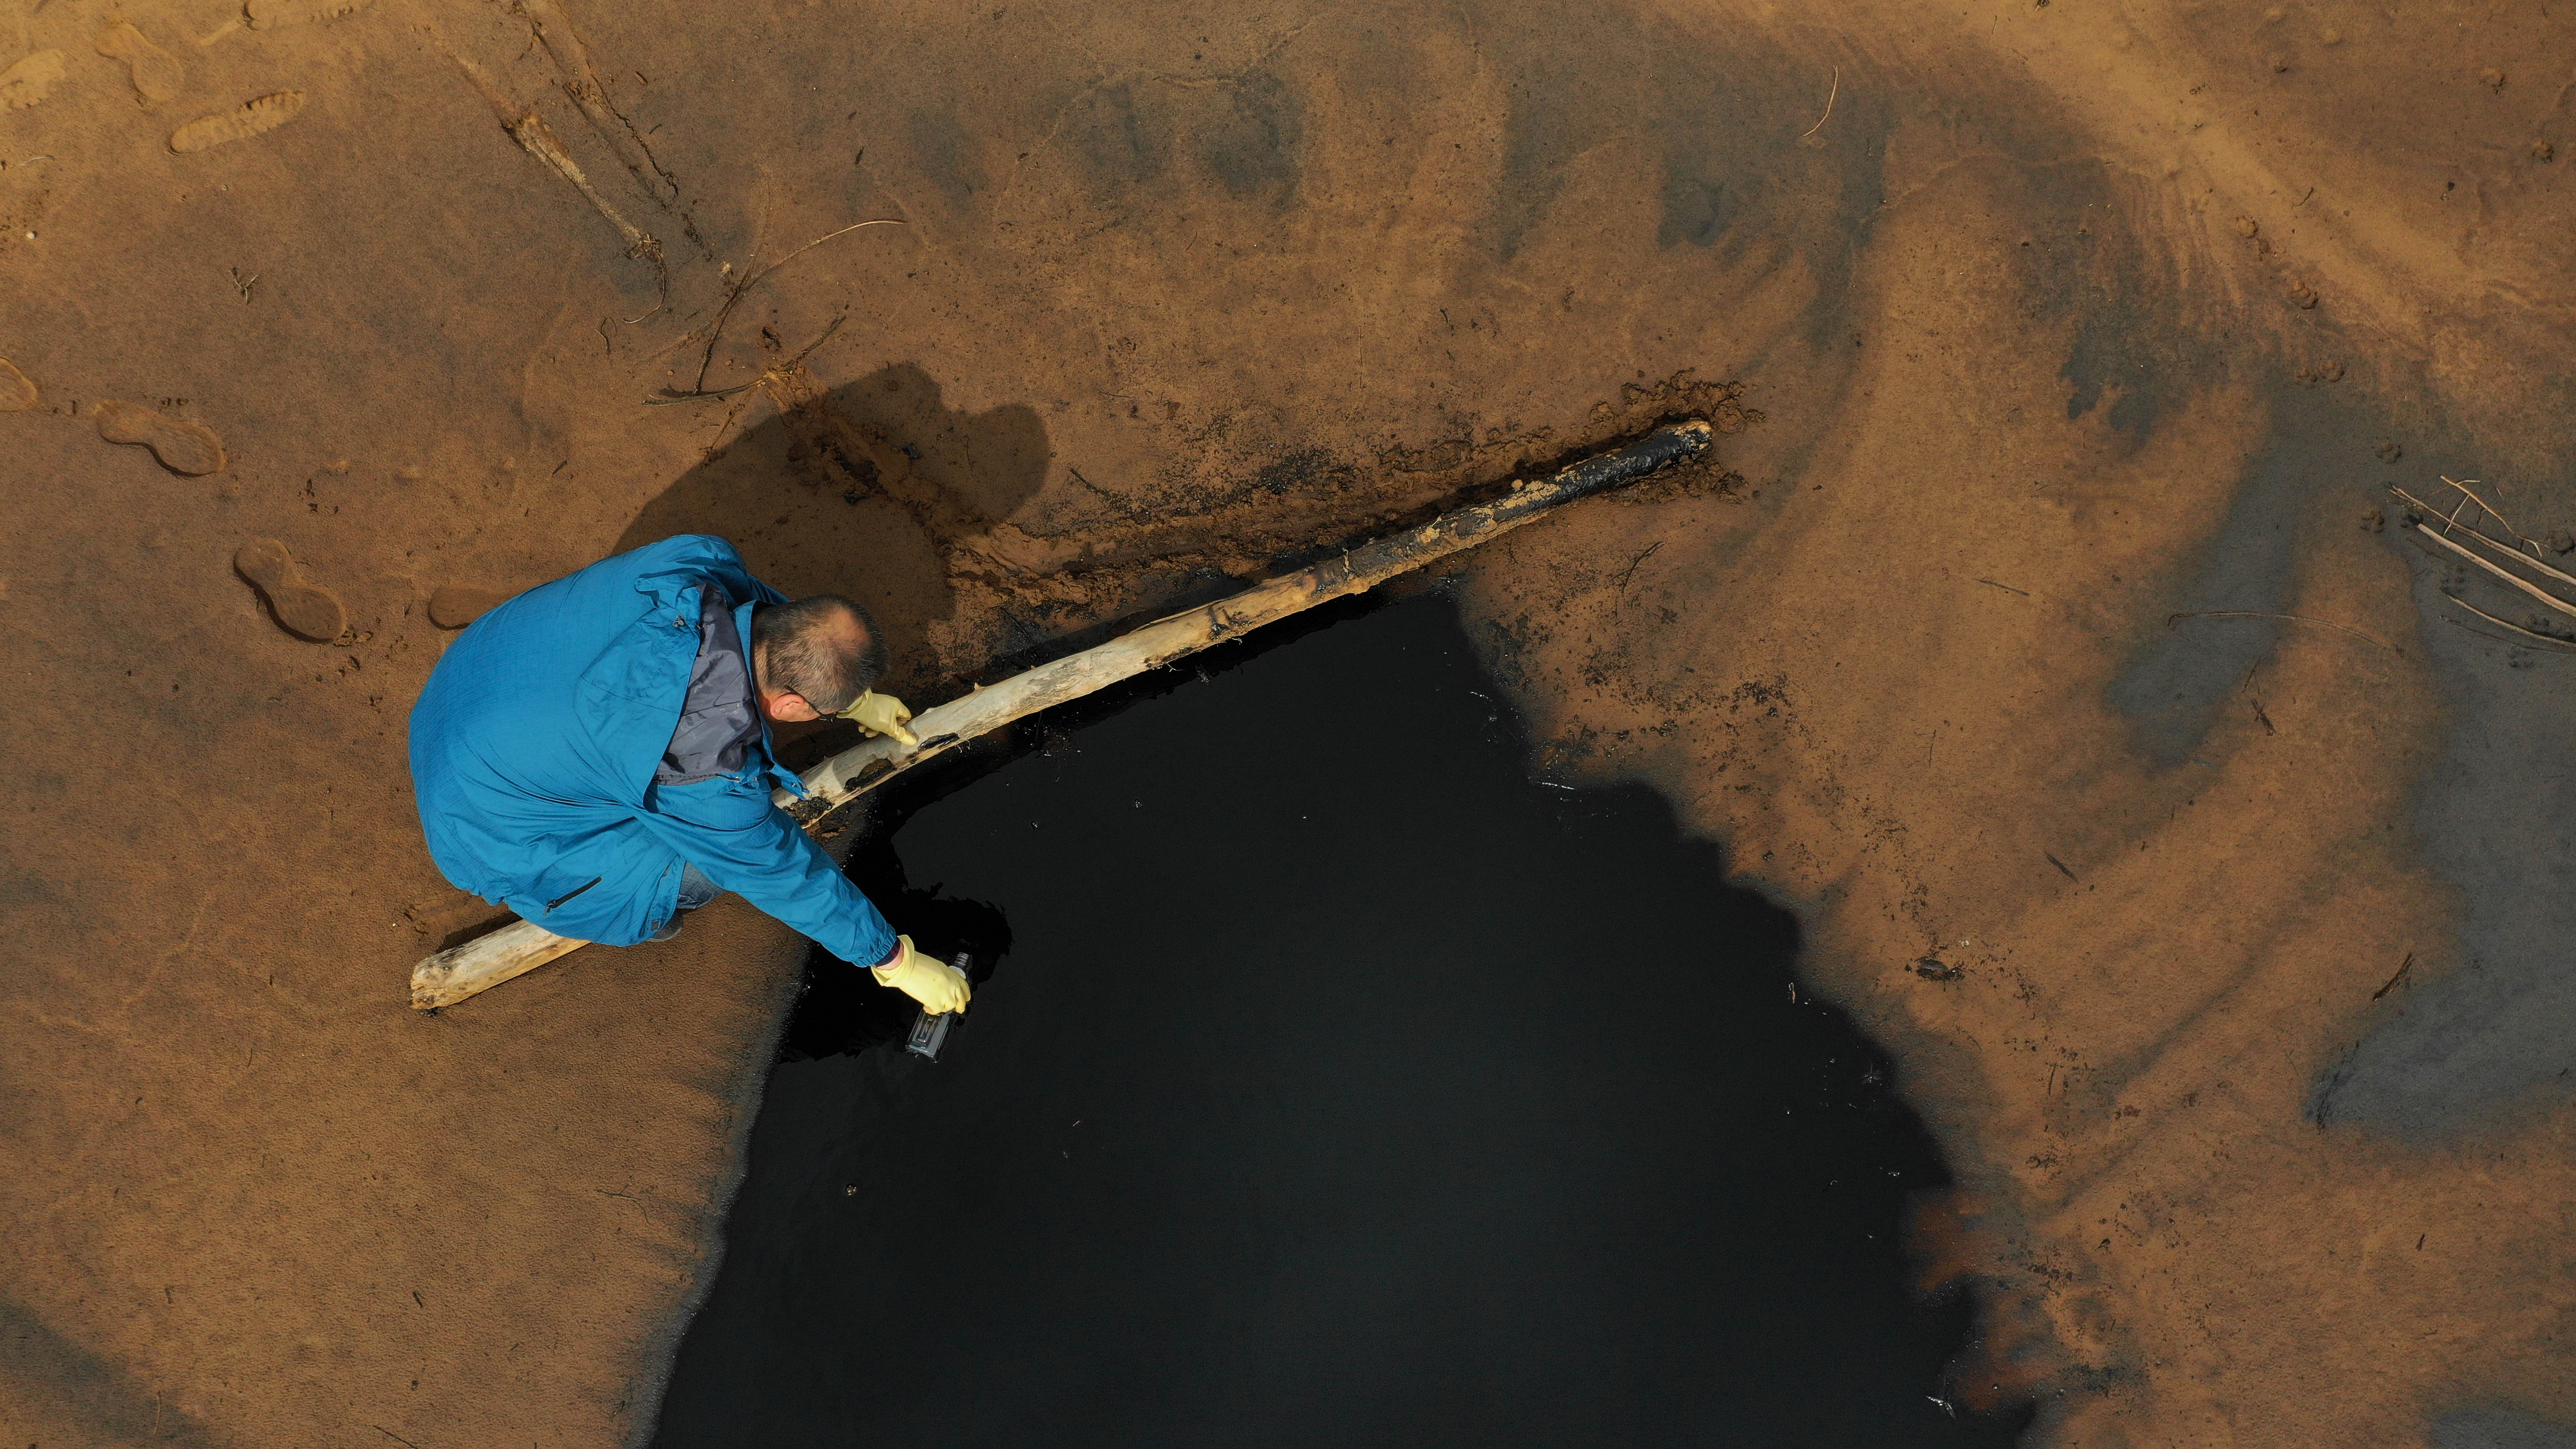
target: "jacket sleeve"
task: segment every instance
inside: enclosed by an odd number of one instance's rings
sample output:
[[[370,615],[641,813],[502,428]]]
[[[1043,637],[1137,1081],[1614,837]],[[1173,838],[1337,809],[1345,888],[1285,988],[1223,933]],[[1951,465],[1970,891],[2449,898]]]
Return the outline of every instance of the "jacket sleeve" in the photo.
[[[864,967],[882,963],[896,950],[896,935],[872,902],[848,881],[823,850],[772,803],[769,787],[751,771],[681,784],[655,784],[638,819],[677,854],[723,888],[736,893],[845,961]]]

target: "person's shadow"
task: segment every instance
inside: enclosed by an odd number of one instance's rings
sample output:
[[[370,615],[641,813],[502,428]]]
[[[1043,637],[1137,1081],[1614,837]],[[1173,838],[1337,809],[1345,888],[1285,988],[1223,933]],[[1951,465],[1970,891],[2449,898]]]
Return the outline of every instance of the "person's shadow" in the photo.
[[[938,384],[916,365],[899,363],[807,400],[748,429],[645,505],[615,545],[620,553],[684,533],[714,534],[734,542],[753,575],[792,597],[835,592],[861,603],[878,622],[890,651],[885,691],[903,697],[945,683],[930,632],[956,615],[950,560],[961,541],[1008,517],[1041,487],[1051,452],[1043,423],[1034,408],[1015,403],[972,414],[945,407]],[[821,731],[781,731],[782,755],[807,753],[855,730],[838,724]]]

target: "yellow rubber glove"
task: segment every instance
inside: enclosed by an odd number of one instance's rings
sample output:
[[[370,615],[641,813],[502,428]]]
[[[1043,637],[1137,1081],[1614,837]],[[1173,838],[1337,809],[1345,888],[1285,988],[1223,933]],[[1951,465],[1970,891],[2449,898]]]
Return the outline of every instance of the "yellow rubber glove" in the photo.
[[[898,936],[899,951],[890,963],[870,969],[879,984],[902,990],[935,1015],[963,1011],[972,994],[965,975],[952,966],[917,952],[909,936]]]
[[[836,717],[856,723],[869,734],[891,736],[909,748],[918,747],[919,740],[905,726],[912,716],[912,711],[896,698],[865,691]]]

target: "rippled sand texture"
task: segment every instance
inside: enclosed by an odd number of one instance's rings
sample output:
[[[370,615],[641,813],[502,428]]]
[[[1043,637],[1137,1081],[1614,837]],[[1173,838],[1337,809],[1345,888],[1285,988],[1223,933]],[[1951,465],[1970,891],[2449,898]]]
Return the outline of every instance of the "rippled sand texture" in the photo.
[[[246,15],[144,0],[114,21],[59,4],[22,16],[0,55],[0,392],[0,606],[10,613],[0,1033],[1,1423],[38,1444],[629,1443],[646,1434],[676,1331],[706,1280],[796,943],[730,903],[665,945],[582,954],[433,1020],[402,1005],[410,961],[491,914],[442,883],[420,846],[402,766],[405,709],[467,606],[673,531],[725,532],[781,587],[855,593],[893,625],[904,694],[940,698],[1010,655],[1684,408],[1744,408],[1715,475],[1528,529],[1470,566],[1470,613],[1542,731],[1553,778],[1649,778],[1809,923],[1813,980],[1891,1043],[1963,1186],[1923,1212],[1927,1273],[1982,1283],[1994,1325],[1966,1387],[2040,1396],[2045,1443],[2445,1445],[2576,1421],[2564,1348],[2571,1183],[2564,732],[2570,661],[2442,600],[2527,623],[2533,609],[2410,535],[2383,488],[2478,484],[2533,539],[2576,527],[2567,454],[2572,23],[2534,10],[1683,4],[817,6],[254,4]]]

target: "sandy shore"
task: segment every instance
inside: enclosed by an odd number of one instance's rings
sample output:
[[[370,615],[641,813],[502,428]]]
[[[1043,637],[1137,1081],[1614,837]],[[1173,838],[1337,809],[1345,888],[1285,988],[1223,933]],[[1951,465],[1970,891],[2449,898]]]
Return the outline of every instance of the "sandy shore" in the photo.
[[[2528,604],[2432,554],[2383,490],[2472,478],[2533,539],[2576,527],[2568,457],[2571,20],[2344,8],[1639,4],[891,7],[484,6],[57,2],[12,19],[0,57],[0,593],[13,678],[0,1025],[0,1424],[35,1444],[629,1443],[645,1434],[675,1332],[707,1278],[795,943],[731,905],[668,945],[582,955],[433,1020],[402,1005],[410,961],[490,912],[441,882],[418,840],[401,760],[405,711],[446,637],[431,600],[518,589],[671,531],[724,532],[781,588],[853,592],[895,625],[905,691],[937,698],[1044,643],[1684,407],[1750,408],[1717,470],[1637,505],[1595,504],[1517,535],[1471,566],[1469,605],[1564,777],[1648,779],[1808,923],[1814,981],[1891,1044],[1965,1186],[1923,1213],[1927,1276],[1975,1280],[1993,1304],[1983,1382],[2041,1398],[2043,1443],[2422,1444],[2576,1418],[2567,1354],[2571,981],[2556,960],[2570,856],[2555,757],[2572,663],[2444,601],[2527,622]]]

